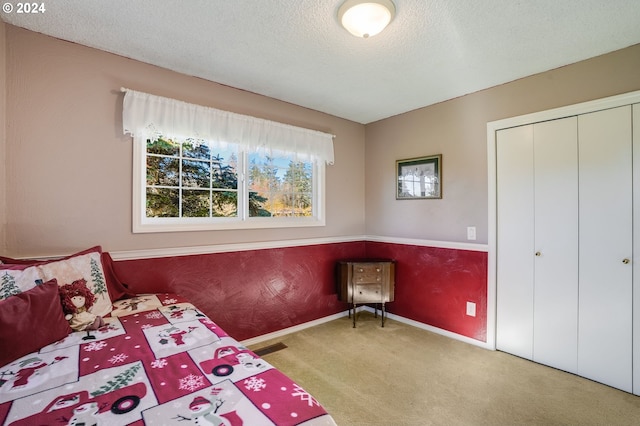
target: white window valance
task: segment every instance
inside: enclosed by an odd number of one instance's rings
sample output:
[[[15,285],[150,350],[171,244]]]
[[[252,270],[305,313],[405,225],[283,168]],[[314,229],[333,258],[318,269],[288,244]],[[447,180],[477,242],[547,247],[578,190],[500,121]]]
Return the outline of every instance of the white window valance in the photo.
[[[332,165],[334,160],[333,135],[317,131],[203,106],[193,104],[123,88],[125,93],[123,105],[123,133],[136,137],[156,139],[160,135],[171,139],[182,140],[189,138],[203,139],[211,143],[224,144],[233,143],[253,152],[282,152],[293,154],[296,159],[303,161],[322,161]]]

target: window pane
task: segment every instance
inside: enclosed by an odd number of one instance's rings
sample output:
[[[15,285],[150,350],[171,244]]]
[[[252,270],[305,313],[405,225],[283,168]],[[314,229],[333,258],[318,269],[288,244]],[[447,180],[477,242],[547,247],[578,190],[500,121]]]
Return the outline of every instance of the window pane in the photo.
[[[173,156],[178,156],[180,151],[180,144],[167,139],[160,138],[156,141],[152,142],[149,140],[147,140],[147,153],[154,154]]]
[[[178,186],[179,167],[179,163],[177,158],[150,156],[147,157],[147,185]]]
[[[250,217],[263,216],[280,216],[284,217],[305,216],[312,216],[312,197],[313,171],[312,163],[292,161],[288,155],[271,156],[265,156],[254,154],[249,156],[250,161],[249,172],[249,180],[250,200],[249,213]]]
[[[183,152],[182,154],[184,157],[201,159],[209,161],[210,157],[210,150],[208,145],[203,141],[189,139],[182,143]]]
[[[219,154],[213,155],[211,164],[212,184],[212,188],[225,189],[238,189],[237,168],[237,154],[234,152],[227,152],[227,157],[226,158]]]
[[[256,154],[249,155],[249,191],[255,195],[249,199],[249,211],[250,217],[259,216],[272,216],[277,207],[277,195],[281,186],[281,181],[283,174],[280,169],[284,166],[283,160],[275,157]]]
[[[209,217],[210,213],[210,191],[194,190],[184,190],[183,194],[182,213],[183,217]]]
[[[214,191],[212,194],[212,216],[217,217],[236,217],[238,212],[237,211],[237,192],[225,191]]]
[[[285,196],[287,200],[286,205],[288,212],[284,212],[284,216],[292,216],[296,217],[307,216],[312,216],[312,205],[313,197],[311,196],[312,186],[312,167],[310,163],[297,162],[291,161],[284,177],[284,190],[287,191]]]
[[[146,193],[146,217],[179,217],[179,189],[153,188],[147,188]]]
[[[197,188],[209,188],[211,183],[210,178],[209,161],[204,161],[182,160],[182,183],[184,187]]]

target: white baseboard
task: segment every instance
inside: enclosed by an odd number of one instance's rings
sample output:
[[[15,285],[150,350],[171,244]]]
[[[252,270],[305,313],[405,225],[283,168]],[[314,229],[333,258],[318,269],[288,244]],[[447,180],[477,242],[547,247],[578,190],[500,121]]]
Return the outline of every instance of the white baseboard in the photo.
[[[321,318],[301,324],[283,329],[275,332],[269,333],[239,342],[245,346],[249,346],[269,340],[277,338],[299,331],[334,320],[348,315],[348,310],[340,313]]]
[[[403,323],[409,325],[444,336],[470,344],[484,348],[484,349],[495,350],[493,347],[485,342],[481,341],[465,336],[446,330],[442,329],[397,315],[389,313],[386,313],[386,317]],[[373,308],[366,306],[365,309],[374,312]]]
[[[241,341],[242,345],[247,346],[254,345],[269,340],[274,339],[340,318],[349,315],[348,310],[344,312],[332,315],[308,322],[256,337]],[[432,326],[394,314],[386,313],[387,318],[428,331],[483,348],[491,350],[496,350],[486,343],[475,339]],[[356,311],[365,310],[373,313],[374,309],[368,306],[359,306]]]

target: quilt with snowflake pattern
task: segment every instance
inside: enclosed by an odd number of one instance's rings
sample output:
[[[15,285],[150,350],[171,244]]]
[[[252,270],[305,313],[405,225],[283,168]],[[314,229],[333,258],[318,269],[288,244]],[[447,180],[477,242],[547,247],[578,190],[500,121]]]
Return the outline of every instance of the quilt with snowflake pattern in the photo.
[[[5,425],[201,425],[249,426],[272,425],[335,425],[334,420],[312,396],[285,375],[232,338],[185,299],[173,294],[139,295],[115,302],[110,317],[105,318],[106,325],[95,331],[73,332],[63,339],[0,368],[0,422]]]

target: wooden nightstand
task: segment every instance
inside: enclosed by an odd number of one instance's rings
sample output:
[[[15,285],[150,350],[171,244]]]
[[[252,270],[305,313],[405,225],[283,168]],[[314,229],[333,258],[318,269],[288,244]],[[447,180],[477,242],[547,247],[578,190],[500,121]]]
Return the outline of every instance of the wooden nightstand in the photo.
[[[384,327],[385,313],[385,303],[394,301],[395,273],[395,262],[390,260],[360,260],[356,261],[339,261],[336,268],[337,292],[340,301],[349,303],[349,314],[351,318],[353,308],[353,327],[356,327],[356,308],[358,304],[374,304],[375,314],[377,318],[377,304],[381,304],[381,326]]]

